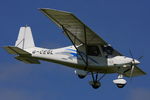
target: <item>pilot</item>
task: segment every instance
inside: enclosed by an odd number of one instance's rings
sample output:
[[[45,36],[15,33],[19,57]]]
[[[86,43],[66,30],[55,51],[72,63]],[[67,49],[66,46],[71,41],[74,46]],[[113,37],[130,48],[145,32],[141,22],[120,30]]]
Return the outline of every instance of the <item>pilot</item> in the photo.
[[[112,56],[114,50],[109,43],[108,45],[106,45],[102,46],[103,51],[106,58],[110,57],[111,56]]]

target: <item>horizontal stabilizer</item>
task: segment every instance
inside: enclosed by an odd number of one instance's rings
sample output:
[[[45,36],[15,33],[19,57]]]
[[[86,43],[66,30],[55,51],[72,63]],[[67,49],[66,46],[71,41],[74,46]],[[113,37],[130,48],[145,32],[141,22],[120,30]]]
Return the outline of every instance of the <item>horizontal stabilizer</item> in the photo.
[[[3,48],[8,52],[8,53],[18,55],[31,55],[31,54],[22,49],[21,49],[17,47],[11,46],[7,46]]]
[[[14,58],[16,58],[16,59],[28,64],[40,64],[40,62],[36,59],[28,57],[20,56],[18,56]]]

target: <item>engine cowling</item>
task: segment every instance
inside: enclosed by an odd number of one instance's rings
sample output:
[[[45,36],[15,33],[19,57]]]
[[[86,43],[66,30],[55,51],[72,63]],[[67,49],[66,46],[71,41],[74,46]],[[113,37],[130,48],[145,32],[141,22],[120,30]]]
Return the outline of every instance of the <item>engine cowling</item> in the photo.
[[[78,75],[79,78],[82,79],[86,77],[88,73],[87,71],[80,70],[76,69],[78,70],[75,70],[75,74]]]

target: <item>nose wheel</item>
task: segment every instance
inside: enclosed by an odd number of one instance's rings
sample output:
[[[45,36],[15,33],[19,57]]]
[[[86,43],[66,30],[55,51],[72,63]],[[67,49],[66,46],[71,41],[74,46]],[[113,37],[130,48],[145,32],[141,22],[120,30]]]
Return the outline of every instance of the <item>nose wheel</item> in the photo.
[[[127,84],[116,84],[118,88],[122,88]]]
[[[81,75],[78,74],[78,77],[81,79],[85,78],[87,76]]]
[[[116,84],[118,88],[123,88],[127,83],[127,82],[124,78],[123,80],[123,75],[121,73],[118,77],[118,79],[113,80],[113,83]]]

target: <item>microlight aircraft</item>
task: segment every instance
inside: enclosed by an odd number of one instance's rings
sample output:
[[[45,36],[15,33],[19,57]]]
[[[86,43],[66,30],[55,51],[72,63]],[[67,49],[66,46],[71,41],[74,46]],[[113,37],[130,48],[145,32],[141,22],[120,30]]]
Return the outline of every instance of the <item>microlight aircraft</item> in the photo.
[[[3,48],[8,51],[8,53],[16,55],[15,57],[16,59],[26,63],[33,64],[40,64],[40,60],[61,64],[75,69],[75,74],[79,76],[78,77],[82,79],[89,75],[93,78],[92,79],[89,83],[95,90],[101,86],[100,80],[107,74],[110,74],[117,73],[118,77],[114,80],[113,79],[113,83],[117,85],[118,88],[123,88],[127,83],[127,81],[123,77],[127,77],[131,78],[136,76],[145,75],[146,73],[139,68],[137,65],[141,63],[136,59],[133,58],[131,51],[130,50],[131,57],[127,57],[123,55],[120,53],[109,44],[100,37],[86,25],[73,14],[69,12],[62,11],[51,9],[43,8],[39,10],[43,13],[60,28],[62,29],[64,34],[68,37],[73,45],[65,47],[54,49],[50,49],[38,47],[35,46],[34,41],[32,35],[31,29],[29,26],[21,27],[19,33],[18,38],[15,44],[15,46],[7,46]]]

